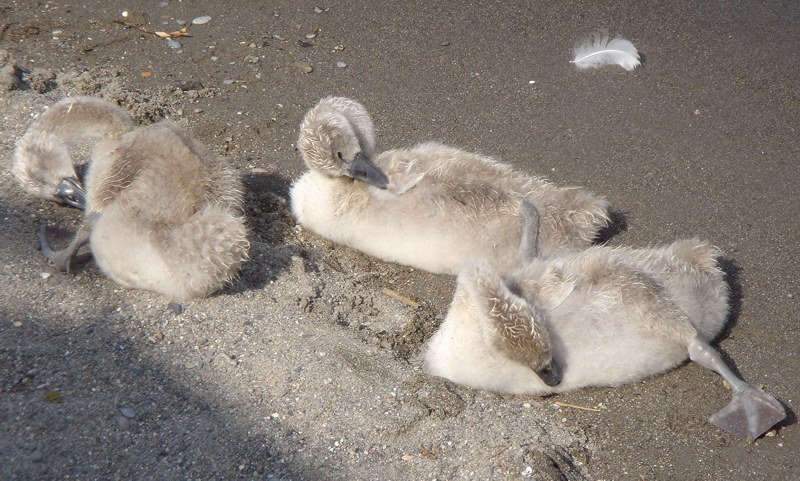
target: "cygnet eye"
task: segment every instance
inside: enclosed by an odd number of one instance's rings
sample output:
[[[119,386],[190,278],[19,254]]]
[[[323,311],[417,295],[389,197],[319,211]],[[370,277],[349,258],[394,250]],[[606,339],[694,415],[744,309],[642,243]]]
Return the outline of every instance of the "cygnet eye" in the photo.
[[[341,152],[337,152],[337,155],[339,160],[343,160],[343,156]]]

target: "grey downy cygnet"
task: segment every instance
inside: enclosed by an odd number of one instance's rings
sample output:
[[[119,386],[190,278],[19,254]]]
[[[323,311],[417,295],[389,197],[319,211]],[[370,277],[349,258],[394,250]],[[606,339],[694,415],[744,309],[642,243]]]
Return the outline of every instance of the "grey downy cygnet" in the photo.
[[[167,121],[136,129],[127,114],[115,104],[93,97],[75,97],[61,101],[42,114],[19,141],[15,150],[13,171],[23,188],[34,195],[85,209],[84,221],[69,246],[58,253],[50,247],[44,226],[41,233],[41,249],[61,271],[68,271],[73,258],[83,244],[89,243],[93,258],[104,274],[123,286],[149,290],[181,299],[205,296],[219,289],[235,276],[248,251],[247,230],[242,212],[241,184],[237,173],[228,163],[210,152],[174,123]],[[68,145],[88,137],[95,139],[84,187],[77,177]]]
[[[520,249],[519,258],[529,259],[508,275],[502,277],[487,259],[467,263],[458,275],[457,288],[446,319],[426,347],[426,366],[430,373],[463,385],[505,393],[543,395],[592,386],[614,386],[633,382],[668,370],[689,359],[720,374],[732,387],[733,398],[729,405],[710,417],[712,423],[734,434],[754,440],[785,417],[785,410],[777,400],[735,376],[709,342],[721,332],[729,312],[729,287],[716,259],[721,253],[706,242],[695,239],[681,240],[665,247],[645,249],[595,247],[550,259],[535,258],[536,210],[529,204],[522,206],[527,219],[525,241]]]
[[[519,173],[507,165],[485,156],[437,143],[423,143],[410,148],[375,153],[375,135],[372,120],[362,104],[348,98],[328,97],[319,101],[305,116],[301,124],[297,147],[309,170],[291,187],[291,208],[300,225],[322,236],[379,258],[436,273],[456,274],[464,261],[477,257],[488,257],[503,271],[513,269],[523,224],[518,208],[524,199],[534,204],[541,214],[539,253],[545,257],[588,247],[609,222],[608,203],[605,198],[581,188],[559,187],[539,178]]]

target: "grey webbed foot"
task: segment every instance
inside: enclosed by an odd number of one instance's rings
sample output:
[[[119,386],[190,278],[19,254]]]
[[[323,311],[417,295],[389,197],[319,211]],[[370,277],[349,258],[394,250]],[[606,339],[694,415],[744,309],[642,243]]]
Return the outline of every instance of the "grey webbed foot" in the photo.
[[[752,386],[735,375],[724,362],[718,352],[703,340],[696,338],[689,344],[689,352],[691,360],[708,369],[715,371],[731,385],[733,398],[727,406],[709,418],[711,423],[737,436],[745,437],[752,442],[786,417],[785,409],[776,399]]]
[[[748,386],[744,391],[734,393],[733,398],[729,404],[708,419],[711,423],[737,436],[746,437],[751,442],[770,430],[774,425],[783,420],[786,416],[784,408],[776,399],[752,386]]]
[[[62,272],[70,272],[71,266],[71,257],[63,250],[57,251],[53,249],[49,243],[47,229],[44,223],[40,228],[39,237],[40,249],[43,255],[52,262],[57,271]]]
[[[72,241],[66,248],[57,251],[53,249],[49,242],[47,228],[44,224],[40,227],[39,237],[40,247],[42,254],[50,260],[58,271],[70,273],[73,260],[81,247],[89,241],[89,231],[85,223],[82,224]]]

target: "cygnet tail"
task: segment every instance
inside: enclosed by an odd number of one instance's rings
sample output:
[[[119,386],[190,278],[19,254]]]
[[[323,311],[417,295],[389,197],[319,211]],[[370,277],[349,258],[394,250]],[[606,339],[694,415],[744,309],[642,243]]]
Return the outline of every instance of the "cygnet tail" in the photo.
[[[75,97],[62,100],[41,114],[17,143],[15,151],[12,172],[22,187],[35,196],[52,199],[54,188],[61,179],[76,177],[72,158],[69,149],[69,145],[85,140],[96,140],[115,137],[132,129],[133,123],[126,112],[113,103],[95,97]]]
[[[547,220],[549,225],[542,224],[541,229],[551,230],[547,237],[553,238],[558,246],[584,248],[590,246],[598,237],[602,229],[606,227],[611,220],[608,200],[604,197],[582,188],[561,188],[551,216]]]
[[[667,248],[679,275],[671,277],[675,280],[671,288],[680,290],[680,297],[688,300],[684,307],[693,325],[704,340],[713,340],[722,330],[729,314],[730,290],[725,274],[717,262],[723,253],[709,242],[698,239],[683,239],[675,242]]]
[[[195,214],[185,223],[173,229],[165,240],[166,244],[161,251],[172,273],[169,278],[174,279],[173,285],[164,289],[173,291],[163,293],[180,298],[190,298],[206,296],[221,288],[224,284],[235,277],[241,265],[248,257],[249,243],[244,218],[230,208],[219,204],[209,204]]]

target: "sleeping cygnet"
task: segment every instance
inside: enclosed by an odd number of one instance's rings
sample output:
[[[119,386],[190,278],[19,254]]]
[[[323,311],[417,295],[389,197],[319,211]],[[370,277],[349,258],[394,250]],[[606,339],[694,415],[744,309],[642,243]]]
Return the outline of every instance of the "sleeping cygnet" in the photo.
[[[587,386],[614,386],[633,382],[668,370],[689,359],[720,374],[732,387],[733,398],[729,405],[710,417],[710,422],[734,434],[754,440],[786,417],[784,408],[777,400],[734,375],[709,342],[722,331],[728,312],[728,286],[716,261],[720,252],[706,242],[693,239],[678,241],[666,247],[647,249],[595,247],[550,259],[535,258],[536,211],[529,205],[523,209],[528,220],[520,257],[530,259],[504,278],[486,259],[468,263],[460,272],[454,299],[444,322],[427,344],[426,363],[430,373],[467,386],[505,393],[542,395],[572,390]]]
[[[19,142],[15,156],[15,174],[25,189],[33,194],[85,209],[85,218],[69,247],[57,252],[50,247],[44,227],[40,236],[43,253],[51,259],[59,270],[68,271],[73,258],[81,247],[88,242],[94,259],[104,274],[123,286],[150,290],[177,298],[202,297],[214,292],[235,276],[248,251],[247,230],[242,213],[241,187],[237,173],[228,163],[212,154],[176,125],[166,121],[134,130],[126,113],[115,105],[89,96],[64,100],[43,114]],[[89,132],[96,140],[87,172],[85,189],[75,174],[68,146]]]

